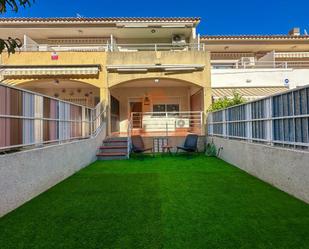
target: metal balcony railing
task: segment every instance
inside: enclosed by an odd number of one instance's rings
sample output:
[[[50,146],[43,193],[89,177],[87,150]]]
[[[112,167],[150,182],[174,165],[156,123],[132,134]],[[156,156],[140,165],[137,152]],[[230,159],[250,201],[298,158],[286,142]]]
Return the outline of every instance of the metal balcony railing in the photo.
[[[106,111],[104,106],[100,103],[94,108],[90,108],[80,105],[68,102],[22,89],[6,85],[0,83],[0,152],[32,146],[41,146],[45,144],[66,142],[78,139],[83,139],[95,136],[106,122]]]
[[[300,69],[304,69],[309,68],[309,61],[300,61],[294,60],[296,61],[267,61],[251,63],[252,62],[245,63],[235,62],[227,63],[229,62],[222,63],[212,62],[211,64],[211,68],[214,69],[290,69],[295,69],[293,68]]]
[[[222,137],[228,139],[236,139],[245,140],[249,142],[254,142],[263,143],[274,146],[282,146],[292,148],[308,150],[309,146],[309,86],[292,90],[255,101],[214,112],[208,114],[208,118],[207,122],[208,128],[208,135]]]
[[[192,51],[190,50],[204,51],[205,49],[204,44],[200,44],[194,43],[195,44],[187,43],[150,43],[140,44],[92,44],[91,45],[85,44],[86,45],[79,44],[75,45],[75,44],[66,45],[62,44],[61,45],[39,44],[23,46],[21,51],[27,51],[29,52],[38,51],[45,52],[43,51],[56,52],[97,52],[101,51],[112,52],[116,52],[120,51],[125,52],[148,51]]]
[[[186,112],[180,111],[176,112],[135,112],[131,113],[130,122],[129,121],[132,131],[130,131],[131,135],[135,131],[139,133],[150,134],[162,134],[163,136],[176,135],[182,135],[188,133],[195,133],[201,135],[203,134],[203,111],[188,111]]]

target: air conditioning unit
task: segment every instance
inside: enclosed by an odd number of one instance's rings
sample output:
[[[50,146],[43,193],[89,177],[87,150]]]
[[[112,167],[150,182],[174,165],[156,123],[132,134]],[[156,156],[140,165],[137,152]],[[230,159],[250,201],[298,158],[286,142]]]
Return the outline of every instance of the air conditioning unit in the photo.
[[[177,118],[176,119],[176,128],[189,128],[190,126],[189,119]]]
[[[255,64],[255,57],[243,57],[240,59],[241,65],[248,66],[254,66]]]
[[[185,35],[181,34],[174,34],[172,38],[172,44],[177,45],[182,45],[186,44]]]

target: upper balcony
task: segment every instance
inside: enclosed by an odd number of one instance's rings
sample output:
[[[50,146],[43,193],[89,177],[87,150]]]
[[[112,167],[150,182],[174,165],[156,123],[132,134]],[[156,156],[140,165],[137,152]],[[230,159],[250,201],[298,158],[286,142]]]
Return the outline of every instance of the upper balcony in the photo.
[[[31,52],[38,52],[36,51],[49,52],[97,52],[101,51],[106,52],[127,52],[150,51],[205,51],[205,47],[204,44],[194,43],[141,43],[115,44],[108,43],[104,44],[24,44],[20,51]]]

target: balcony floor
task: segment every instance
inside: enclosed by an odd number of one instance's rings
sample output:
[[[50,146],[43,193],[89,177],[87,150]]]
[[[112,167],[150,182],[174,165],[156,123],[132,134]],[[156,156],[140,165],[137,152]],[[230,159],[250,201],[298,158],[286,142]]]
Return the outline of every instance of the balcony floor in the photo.
[[[144,137],[166,137],[164,136],[173,137],[184,137],[193,132],[183,131],[176,131],[170,132],[160,131],[148,132],[137,130],[133,130],[131,135],[140,135]],[[119,132],[115,132],[111,134],[114,137],[127,137],[128,134],[125,132],[123,133]]]

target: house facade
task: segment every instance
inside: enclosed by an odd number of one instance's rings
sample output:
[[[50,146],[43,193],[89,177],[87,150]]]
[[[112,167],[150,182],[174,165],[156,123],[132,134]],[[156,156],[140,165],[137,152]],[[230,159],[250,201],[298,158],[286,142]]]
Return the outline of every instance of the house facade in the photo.
[[[196,31],[200,18],[0,18],[0,37],[17,37],[23,41],[21,52],[9,55],[4,52],[1,56],[1,79],[3,83],[33,91],[38,93],[94,108],[100,101],[109,109],[109,134],[127,134],[130,128],[132,132],[144,134],[155,132],[167,135],[183,135],[189,132],[203,133],[204,114],[213,100],[225,96],[229,97],[236,90],[249,100],[266,96],[305,84],[304,80],[309,72],[309,60],[309,44],[309,37],[294,30],[290,34],[277,36],[201,36]]]

